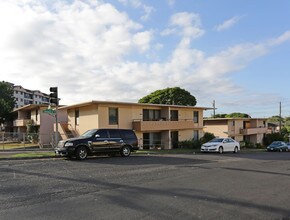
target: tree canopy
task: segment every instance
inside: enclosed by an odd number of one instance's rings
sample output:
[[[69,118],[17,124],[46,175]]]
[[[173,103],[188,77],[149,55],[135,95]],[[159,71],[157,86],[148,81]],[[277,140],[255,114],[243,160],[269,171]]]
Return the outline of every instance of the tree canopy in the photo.
[[[2,123],[9,118],[10,118],[11,114],[11,112],[13,109],[15,104],[15,100],[13,94],[13,89],[9,83],[3,81],[1,82],[0,83],[0,124]]]
[[[190,106],[195,106],[196,104],[196,98],[189,93],[189,92],[179,87],[174,87],[172,88],[168,88],[160,90],[157,90],[142,98],[137,102],[142,103],[161,104],[181,105]]]
[[[249,115],[245,113],[233,112],[235,113],[228,114],[227,113],[226,118],[251,118],[250,115]]]
[[[225,114],[217,114],[216,113],[215,118],[251,118],[250,115],[249,115],[245,113],[233,112],[235,113]]]

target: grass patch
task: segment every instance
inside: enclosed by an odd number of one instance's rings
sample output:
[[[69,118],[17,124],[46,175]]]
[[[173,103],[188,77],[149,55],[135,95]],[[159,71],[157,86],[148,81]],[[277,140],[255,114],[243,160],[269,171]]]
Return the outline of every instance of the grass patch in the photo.
[[[263,152],[267,152],[267,149],[265,148],[243,148],[242,147],[241,152],[246,153],[256,153]]]
[[[198,149],[187,149],[183,148],[181,149],[169,149],[155,150],[151,149],[153,150],[139,150],[135,152],[138,154],[190,154],[201,151]]]
[[[182,148],[180,149],[171,149],[153,150],[139,150],[134,153],[138,154],[186,154],[201,153],[200,149],[192,149],[186,148]],[[243,148],[238,152],[243,153],[257,153],[266,152],[266,149],[262,148],[263,149],[247,148]]]
[[[5,143],[3,144],[4,143],[0,144],[0,149],[4,150],[17,149],[35,148],[39,148],[40,147],[36,144],[30,143],[22,144],[24,143],[11,143],[7,144]]]
[[[27,153],[23,153],[8,155],[1,155],[0,158],[2,157],[3,158],[33,158],[50,157],[55,156],[55,153],[53,152],[25,152]]]

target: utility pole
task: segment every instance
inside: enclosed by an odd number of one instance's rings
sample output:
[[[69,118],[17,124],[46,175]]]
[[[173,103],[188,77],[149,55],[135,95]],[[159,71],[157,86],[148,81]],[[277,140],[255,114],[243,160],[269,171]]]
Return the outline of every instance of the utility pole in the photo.
[[[215,118],[215,109],[216,111],[215,104],[215,100],[213,100],[213,118]]]
[[[279,133],[281,134],[282,125],[282,121],[281,110],[281,103],[280,101],[279,110]]]

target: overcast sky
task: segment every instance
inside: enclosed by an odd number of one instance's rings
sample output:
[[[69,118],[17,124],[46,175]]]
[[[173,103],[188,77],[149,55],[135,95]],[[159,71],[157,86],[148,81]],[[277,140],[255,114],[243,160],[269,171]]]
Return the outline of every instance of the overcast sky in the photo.
[[[282,115],[290,117],[290,0],[284,0],[140,0],[0,0],[0,80],[8,81],[28,89],[49,93],[49,87],[58,86],[61,104],[71,104],[93,100],[101,100],[133,102],[155,90],[178,86],[187,90],[197,98],[197,106],[211,107],[214,99],[217,107],[216,113],[244,112],[254,117],[265,117],[279,114],[279,102],[282,102]]]

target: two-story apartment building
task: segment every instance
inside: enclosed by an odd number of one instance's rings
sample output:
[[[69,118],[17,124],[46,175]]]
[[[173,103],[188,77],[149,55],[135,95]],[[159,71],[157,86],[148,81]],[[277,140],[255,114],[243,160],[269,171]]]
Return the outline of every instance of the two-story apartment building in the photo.
[[[169,149],[177,147],[179,141],[194,139],[199,139],[203,134],[203,111],[207,109],[203,107],[181,106],[174,105],[152,104],[129,103],[121,102],[95,101],[90,101],[73,105],[61,107],[60,110],[66,110],[68,117],[68,123],[60,124],[59,129],[60,133],[64,134],[63,138],[68,137],[67,133],[71,134],[72,133],[79,135],[92,128],[116,128],[133,129],[138,137],[139,143],[144,149],[153,148],[160,148]]]
[[[262,118],[213,118],[209,119],[204,119],[204,131],[212,133],[218,137],[230,137],[238,141],[244,141],[256,144],[257,143],[262,143],[263,137],[267,132],[267,128],[266,119]]]
[[[14,110],[13,112],[14,116],[13,125],[13,133],[27,133],[27,125],[32,125],[37,128],[38,138],[38,143],[41,145],[50,145],[54,137],[55,124],[56,120],[55,121],[55,116],[44,112],[44,110],[48,109],[48,105],[42,105],[30,104]],[[66,111],[59,110],[57,114],[58,120],[60,123],[67,122],[67,118]]]

